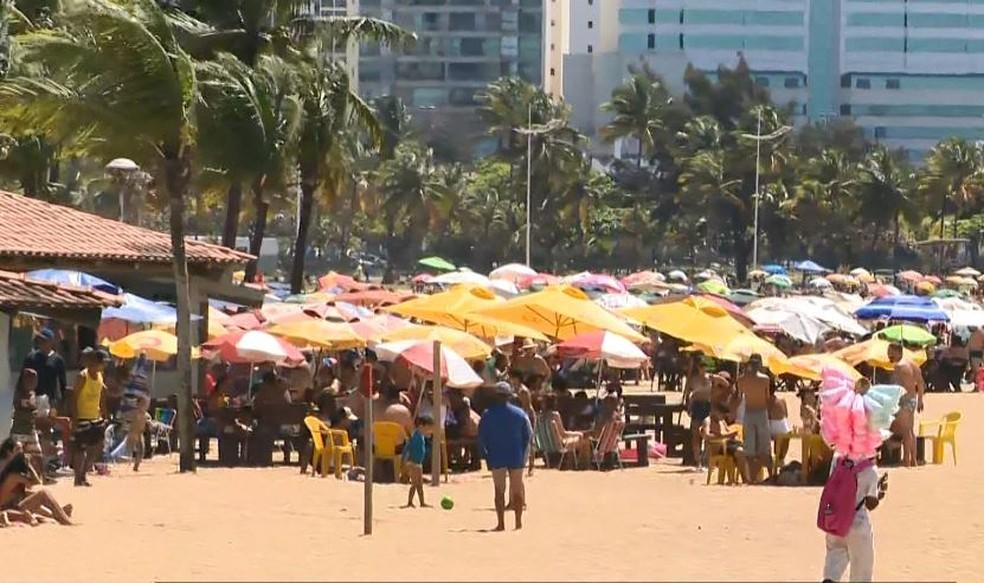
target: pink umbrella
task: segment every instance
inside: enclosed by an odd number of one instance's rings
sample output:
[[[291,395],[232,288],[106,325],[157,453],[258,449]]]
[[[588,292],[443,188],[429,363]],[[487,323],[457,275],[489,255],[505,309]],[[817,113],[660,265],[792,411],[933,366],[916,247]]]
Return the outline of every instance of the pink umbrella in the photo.
[[[241,330],[253,330],[262,327],[264,321],[254,312],[251,311],[235,314],[229,317],[228,324],[227,326],[237,328]]]
[[[411,282],[415,284],[425,284],[429,283],[434,279],[433,275],[426,273],[422,273],[417,275],[412,278]]]
[[[428,373],[434,374],[434,345],[433,341],[408,340],[377,344],[373,349],[380,360],[391,362],[402,360]],[[441,345],[441,365],[440,376],[446,380],[449,387],[456,388],[473,388],[482,384],[483,380],[475,373],[471,367],[459,354],[449,347]]]
[[[624,285],[612,276],[605,274],[597,274],[585,273],[570,278],[569,282],[573,285],[582,288],[598,289],[604,291],[616,293],[624,293],[627,291]]]
[[[648,356],[634,344],[626,338],[610,332],[598,330],[580,334],[557,345],[556,350],[561,356],[571,358],[583,358],[591,360],[599,360],[604,359],[608,365],[617,368],[637,368],[649,360]]]
[[[489,279],[496,280],[503,280],[515,283],[525,278],[538,276],[536,271],[526,265],[517,263],[511,263],[502,266],[494,270],[489,273]]]
[[[938,276],[932,275],[926,275],[922,277],[922,281],[928,282],[938,286],[938,285],[942,285],[943,281]]]
[[[562,282],[562,279],[556,276],[546,273],[540,273],[535,275],[520,278],[515,282],[517,286],[522,289],[526,289],[535,286],[546,286],[558,284]]]
[[[224,360],[231,363],[279,362],[296,363],[305,361],[304,355],[294,346],[282,339],[262,331],[256,330],[233,332],[214,339],[201,345],[206,351],[219,356]]]

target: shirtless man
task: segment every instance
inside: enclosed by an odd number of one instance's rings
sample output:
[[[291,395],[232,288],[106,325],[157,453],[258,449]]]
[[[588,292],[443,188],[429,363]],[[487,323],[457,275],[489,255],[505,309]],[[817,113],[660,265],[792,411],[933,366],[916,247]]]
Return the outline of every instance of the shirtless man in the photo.
[[[977,372],[984,360],[984,327],[972,327],[970,337],[968,341],[967,347],[969,355],[970,367],[970,381],[976,385]]]
[[[896,416],[896,421],[898,429],[902,434],[903,457],[902,461],[904,466],[916,466],[916,460],[915,413],[923,411],[923,395],[925,391],[925,385],[922,372],[918,366],[903,357],[903,348],[900,344],[894,343],[888,347],[888,358],[893,365],[892,382],[900,386],[905,390],[905,394],[900,398],[900,409]]]
[[[745,408],[743,420],[744,432],[744,448],[749,464],[751,483],[755,483],[758,479],[761,467],[765,467],[771,471],[771,438],[768,415],[770,378],[761,372],[762,364],[761,354],[752,354],[744,371],[737,380],[738,389],[745,399]]]

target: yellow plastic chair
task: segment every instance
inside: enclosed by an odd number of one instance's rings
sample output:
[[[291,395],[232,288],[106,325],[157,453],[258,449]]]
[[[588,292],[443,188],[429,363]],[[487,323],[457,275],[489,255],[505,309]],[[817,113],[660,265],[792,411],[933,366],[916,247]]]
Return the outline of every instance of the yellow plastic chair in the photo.
[[[402,455],[397,448],[407,440],[406,430],[398,423],[381,421],[373,423],[373,443],[374,447],[373,456],[374,460],[388,461],[392,463],[395,481],[400,482],[402,477]]]
[[[946,414],[943,418],[937,421],[929,422],[920,422],[919,435],[925,439],[933,441],[933,464],[942,464],[944,456],[944,448],[945,444],[950,444],[954,463],[955,466],[957,461],[955,433],[963,414],[959,412],[951,412]],[[935,435],[931,434],[926,430],[932,427],[937,427]]]
[[[714,470],[718,470],[718,484],[722,485],[726,483],[730,485],[736,484],[740,476],[735,457],[727,452],[727,438],[714,438],[706,441],[708,449],[708,460],[707,485],[711,483]],[[743,427],[737,423],[728,427],[729,432],[737,432],[737,438],[742,441],[743,433]]]
[[[330,429],[329,433],[332,445],[331,448],[335,472],[335,476],[338,480],[342,478],[342,465],[344,458],[348,458],[350,467],[355,467],[355,460],[354,449],[349,439],[348,432],[342,429]]]
[[[326,424],[315,416],[309,414],[304,420],[304,424],[311,434],[312,438],[313,448],[311,461],[312,469],[311,475],[313,478],[320,464],[320,471],[322,478],[328,475],[332,457],[331,453],[333,449],[330,444],[326,447],[325,441],[323,436],[330,431]]]

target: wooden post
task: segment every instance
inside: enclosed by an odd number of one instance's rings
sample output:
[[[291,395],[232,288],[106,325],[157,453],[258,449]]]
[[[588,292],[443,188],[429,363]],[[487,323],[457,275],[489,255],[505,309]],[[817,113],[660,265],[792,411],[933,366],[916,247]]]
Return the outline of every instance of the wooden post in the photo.
[[[442,467],[442,449],[444,424],[443,419],[443,392],[441,374],[441,342],[435,339],[433,347],[433,373],[432,394],[433,402],[432,409],[434,416],[434,430],[432,440],[431,464],[432,474],[432,486],[439,486]]]
[[[365,412],[365,425],[363,429],[364,455],[365,463],[364,500],[364,536],[372,535],[373,509],[373,468],[374,464],[373,449],[373,385],[374,381],[372,365],[367,363],[363,366],[369,366],[369,375],[367,394],[367,402]]]

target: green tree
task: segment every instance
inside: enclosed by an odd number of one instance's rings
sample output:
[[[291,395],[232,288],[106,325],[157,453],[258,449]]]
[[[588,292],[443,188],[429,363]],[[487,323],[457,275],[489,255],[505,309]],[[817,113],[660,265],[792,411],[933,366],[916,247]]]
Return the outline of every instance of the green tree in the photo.
[[[44,68],[47,74],[41,77],[11,77],[0,85],[0,107],[6,122],[12,120],[68,141],[92,155],[127,153],[155,171],[160,186],[168,192],[171,238],[177,306],[179,427],[182,471],[195,469],[194,420],[191,403],[190,364],[191,360],[188,274],[185,247],[184,210],[190,176],[195,135],[194,112],[197,98],[193,62],[179,45],[164,11],[154,1],[63,0],[62,9],[55,17],[58,29],[23,34],[17,39],[28,60]]]
[[[928,155],[925,167],[919,178],[919,191],[925,197],[927,208],[938,208],[940,224],[939,237],[944,238],[944,224],[948,205],[953,209],[953,237],[957,236],[957,223],[964,208],[977,203],[984,187],[984,152],[979,144],[972,144],[961,138],[949,138],[937,144]]]
[[[638,142],[637,166],[641,166],[644,157],[651,157],[659,144],[668,141],[665,137],[667,124],[664,120],[673,101],[661,78],[654,73],[647,65],[640,69],[630,68],[631,77],[621,85],[615,88],[610,101],[601,105],[601,110],[612,114],[612,120],[600,130],[601,137],[607,141],[612,142],[618,139],[633,138]]]
[[[912,169],[906,160],[903,153],[890,151],[883,146],[876,146],[859,165],[854,188],[858,204],[858,216],[862,224],[873,226],[872,233],[872,250],[877,246],[881,233],[891,227],[893,234],[893,258],[896,262],[901,229],[902,219],[915,211],[914,201],[911,195],[914,189],[914,177]]]

